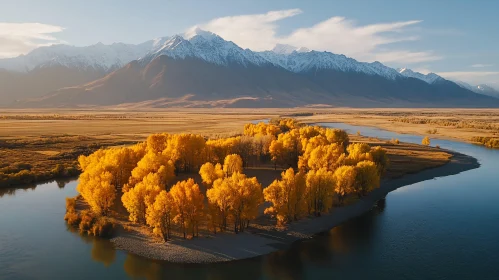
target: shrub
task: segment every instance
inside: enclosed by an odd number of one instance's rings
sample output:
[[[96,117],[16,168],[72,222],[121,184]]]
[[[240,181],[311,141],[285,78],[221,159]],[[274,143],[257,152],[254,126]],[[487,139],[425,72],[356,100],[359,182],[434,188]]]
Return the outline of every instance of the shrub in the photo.
[[[81,221],[81,218],[79,214],[77,213],[73,211],[74,212],[67,212],[64,217],[64,221],[65,219],[69,225],[75,227],[79,225]]]
[[[95,218],[93,214],[90,210],[85,210],[81,212],[81,221],[79,225],[79,228],[81,232],[89,233],[89,232],[92,227]]]
[[[430,144],[430,138],[426,136],[426,138],[425,136],[422,140],[422,145],[429,146]]]
[[[69,212],[75,212],[76,200],[76,198],[66,198],[66,210],[67,214]]]
[[[397,145],[401,143],[400,142],[398,138],[394,139],[393,137],[390,141],[390,143],[395,144],[393,145]]]
[[[89,232],[89,234],[100,237],[110,237],[113,233],[114,229],[114,225],[109,219],[104,217],[97,218],[91,229]]]

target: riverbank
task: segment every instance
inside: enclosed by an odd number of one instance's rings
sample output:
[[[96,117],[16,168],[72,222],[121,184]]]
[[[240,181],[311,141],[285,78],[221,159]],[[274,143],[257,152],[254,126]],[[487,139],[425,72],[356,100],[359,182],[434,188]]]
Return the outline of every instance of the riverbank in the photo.
[[[370,210],[377,201],[384,198],[388,193],[402,187],[423,181],[457,174],[481,166],[475,158],[457,152],[445,151],[452,154],[451,160],[442,166],[423,170],[414,174],[407,174],[401,177],[382,181],[381,187],[354,203],[343,207],[334,208],[332,213],[320,217],[304,219],[290,224],[285,230],[277,230],[272,226],[255,224],[246,232],[238,234],[226,233],[209,234],[192,240],[185,240],[176,238],[166,244],[158,239],[151,238],[146,229],[139,226],[129,231],[120,231],[117,236],[111,239],[117,249],[124,250],[147,258],[175,263],[206,263],[223,262],[254,257],[267,254],[286,248],[294,242],[310,238],[314,235],[328,230],[348,220],[358,216]]]

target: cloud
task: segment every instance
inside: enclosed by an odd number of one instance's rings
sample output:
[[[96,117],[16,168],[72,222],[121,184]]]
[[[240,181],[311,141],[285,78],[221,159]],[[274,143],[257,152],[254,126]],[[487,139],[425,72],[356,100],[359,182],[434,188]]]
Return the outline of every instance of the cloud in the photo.
[[[373,61],[377,60],[385,62],[412,63],[430,61],[441,59],[441,56],[436,55],[429,51],[421,51],[415,52],[408,50],[387,50],[388,45],[395,43],[419,40],[417,36],[406,36],[406,29],[422,21],[418,20],[360,25],[343,17],[332,17],[309,27],[304,27],[293,30],[290,34],[280,36],[276,35],[279,27],[277,22],[283,19],[293,17],[302,13],[298,8],[289,10],[273,11],[263,14],[244,15],[216,18],[206,23],[195,26],[199,28],[213,32],[228,40],[232,41],[244,48],[249,48],[255,51],[271,50],[277,43],[303,47],[319,51],[328,51],[339,54],[343,54],[364,61]]]
[[[291,17],[292,17],[303,12],[299,9],[288,9],[290,10],[271,11],[264,14],[242,15],[217,18],[212,20],[207,23],[192,27],[191,29],[200,28],[215,33],[225,39],[233,42],[244,48],[249,48],[256,51],[268,50],[272,48],[279,42],[276,36],[276,31],[278,27],[275,23],[280,20]]]
[[[471,67],[476,68],[481,68],[494,66],[491,64],[474,64],[472,65],[471,66]]]
[[[440,72],[436,74],[446,78],[453,80],[463,81],[469,83],[473,85],[484,84],[493,84],[499,80],[499,71],[493,71],[489,72],[483,71],[457,71],[453,72]]]
[[[62,43],[64,42],[51,35],[62,31],[65,29],[59,26],[37,23],[6,23],[0,22],[0,58],[7,57],[11,57],[26,53],[38,47],[53,44]]]

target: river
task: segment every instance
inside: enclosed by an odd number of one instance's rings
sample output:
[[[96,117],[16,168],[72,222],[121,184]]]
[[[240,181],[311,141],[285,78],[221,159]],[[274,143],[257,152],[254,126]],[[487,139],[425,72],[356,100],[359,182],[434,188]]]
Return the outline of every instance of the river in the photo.
[[[114,250],[110,242],[106,240],[81,236],[67,227],[63,219],[65,208],[65,197],[76,196],[76,181],[65,184],[50,183],[23,189],[0,190],[0,279],[222,279],[460,279],[499,279],[499,150],[493,150],[470,144],[446,140],[432,140],[432,144],[473,156],[479,160],[482,167],[455,175],[422,182],[400,188],[390,193],[369,212],[312,239],[296,243],[288,249],[261,257],[227,263],[203,265],[174,264],[149,260],[121,251]],[[362,135],[386,138],[397,138],[405,142],[421,143],[421,136],[398,134],[373,128],[330,123],[322,125],[345,129],[353,133],[360,131]]]

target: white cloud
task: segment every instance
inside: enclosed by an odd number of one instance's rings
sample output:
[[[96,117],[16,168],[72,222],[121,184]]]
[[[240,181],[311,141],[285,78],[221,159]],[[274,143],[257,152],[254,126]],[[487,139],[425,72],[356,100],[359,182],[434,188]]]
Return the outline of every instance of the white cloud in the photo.
[[[272,11],[265,14],[244,15],[216,18],[206,23],[194,26],[215,33],[227,40],[231,40],[243,48],[249,48],[256,51],[271,50],[277,43],[288,44],[298,47],[303,47],[320,51],[328,51],[339,54],[344,54],[365,61],[372,61],[377,60],[384,62],[412,63],[437,60],[442,58],[429,51],[421,51],[415,52],[408,50],[386,50],[387,45],[399,42],[419,40],[418,36],[409,36],[405,34],[406,28],[418,24],[421,20],[416,20],[365,25],[359,25],[354,21],[341,17],[333,17],[309,27],[299,28],[284,36],[277,36],[278,21],[287,18],[295,16],[303,12],[298,9]]]
[[[41,46],[59,43],[63,43],[63,41],[59,40],[51,34],[60,32],[65,29],[59,26],[37,23],[8,23],[0,22],[0,58],[7,57],[11,57],[26,53],[36,48]]]
[[[192,27],[192,29],[199,27],[200,28],[215,33],[223,38],[234,42],[244,48],[249,48],[256,51],[272,49],[278,41],[276,37],[276,31],[278,27],[275,23],[280,20],[294,16],[303,12],[299,9],[289,9],[291,10],[271,11],[264,14],[242,15],[217,18],[212,20],[207,23]]]
[[[491,64],[474,64],[472,65],[471,66],[471,67],[476,68],[481,68],[494,66]]]
[[[463,81],[469,83],[473,85],[484,84],[493,84],[497,81],[499,81],[499,72],[494,71],[490,72],[482,71],[457,71],[453,72],[440,72],[436,74],[446,78],[453,80]]]

